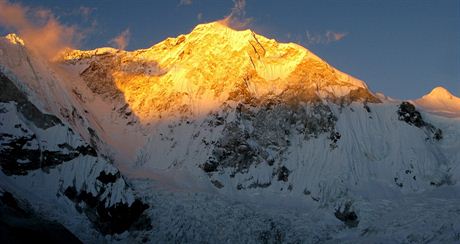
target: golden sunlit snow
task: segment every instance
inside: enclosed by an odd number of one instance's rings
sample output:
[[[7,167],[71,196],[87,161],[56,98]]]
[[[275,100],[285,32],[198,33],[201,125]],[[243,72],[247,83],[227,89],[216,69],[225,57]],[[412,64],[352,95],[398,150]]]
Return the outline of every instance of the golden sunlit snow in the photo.
[[[212,109],[239,94],[249,93],[255,97],[280,94],[292,88],[295,94],[313,94],[322,97],[342,97],[354,90],[367,90],[365,83],[337,70],[305,48],[293,43],[283,44],[256,34],[252,30],[236,31],[218,22],[197,25],[191,33],[168,39],[147,49],[130,52],[108,48],[85,51],[76,50],[68,52],[63,56],[65,61],[77,63],[90,61],[88,68],[81,73],[82,77],[92,89],[99,93],[115,95],[121,92],[132,110],[144,122],[156,117],[167,116],[170,108],[182,108],[183,112],[194,114],[208,113]]]

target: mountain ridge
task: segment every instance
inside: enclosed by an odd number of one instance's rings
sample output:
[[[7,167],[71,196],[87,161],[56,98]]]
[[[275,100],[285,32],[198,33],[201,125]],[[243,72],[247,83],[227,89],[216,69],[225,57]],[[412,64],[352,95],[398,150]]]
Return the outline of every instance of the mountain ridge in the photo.
[[[293,43],[283,44],[256,34],[250,30],[236,31],[217,22],[197,25],[189,34],[167,39],[149,48],[130,52],[107,49],[87,51],[69,51],[62,56],[63,62],[93,67],[81,71],[83,79],[92,87],[93,79],[104,80],[115,85],[110,93],[114,94],[117,89],[123,93],[132,110],[142,119],[154,116],[148,112],[153,107],[165,112],[163,108],[171,106],[169,101],[162,101],[161,96],[176,96],[178,100],[193,100],[197,105],[189,109],[193,113],[203,114],[229,98],[232,92],[242,93],[247,92],[256,97],[263,97],[271,94],[278,95],[287,89],[303,90],[299,94],[311,94],[323,99],[339,99],[348,95],[354,91],[350,99],[367,100],[377,103],[378,99],[369,91],[365,83],[336,69],[303,47]],[[90,70],[100,70],[102,64],[112,76],[103,79]],[[138,89],[143,86],[148,92]],[[177,105],[173,106],[188,106],[187,104]],[[143,101],[158,101],[151,103]],[[100,63],[93,59],[100,59]]]
[[[282,44],[249,31],[237,31],[213,23],[198,26],[189,34],[167,39],[149,48],[130,52],[109,48],[82,51],[68,50],[55,60],[47,60],[12,34],[9,39],[0,38],[0,78],[16,89],[14,94],[4,89],[0,90],[0,188],[36,205],[45,215],[57,220],[86,242],[187,242],[199,240],[206,242],[316,242],[347,239],[343,235],[354,234],[353,240],[378,240],[383,237],[397,242],[424,241],[429,229],[430,239],[454,241],[459,215],[455,195],[443,196],[456,191],[460,177],[460,124],[454,119],[438,117],[419,109],[418,105],[372,93],[365,83],[336,69],[309,51],[295,44]],[[33,125],[43,117],[62,121],[44,129]],[[110,216],[122,217],[123,221],[111,226]],[[416,218],[416,227],[406,221],[405,217]],[[421,206],[407,212],[400,206]],[[27,168],[26,175],[7,175],[13,172],[22,173]],[[447,214],[439,205],[448,206]],[[451,227],[437,229],[443,223]],[[238,231],[228,231],[227,225]],[[388,229],[394,230],[388,238]],[[48,155],[44,161],[40,154]],[[437,88],[435,94],[444,92]]]

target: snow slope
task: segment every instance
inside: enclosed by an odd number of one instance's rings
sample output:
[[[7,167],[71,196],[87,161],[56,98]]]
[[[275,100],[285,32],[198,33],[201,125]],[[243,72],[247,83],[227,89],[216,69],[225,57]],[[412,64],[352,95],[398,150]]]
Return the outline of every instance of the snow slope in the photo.
[[[47,216],[53,220],[58,220],[66,227],[79,236],[83,240],[91,241],[101,237],[99,233],[106,234],[121,233],[130,228],[132,224],[140,218],[142,213],[148,206],[135,197],[133,190],[125,182],[117,168],[112,165],[109,158],[97,152],[97,145],[90,145],[66,122],[52,114],[46,113],[32,102],[23,87],[19,87],[1,71],[0,73],[0,85],[2,89],[0,95],[0,165],[2,170],[0,174],[0,188],[13,194],[18,198],[29,202],[34,211]],[[92,225],[94,229],[87,228]]]
[[[454,242],[459,240],[458,209],[458,181],[460,177],[460,121],[454,117],[457,99],[438,87],[429,95],[410,103],[374,95],[364,82],[339,71],[306,49],[293,43],[283,44],[256,34],[250,30],[235,31],[217,22],[199,25],[188,34],[168,39],[149,48],[130,52],[108,48],[86,51],[68,50],[57,60],[51,62],[41,58],[14,34],[0,40],[0,66],[6,80],[12,83],[19,91],[41,114],[49,114],[56,125],[40,131],[30,124],[38,116],[25,116],[16,100],[2,91],[1,133],[13,135],[2,139],[2,151],[10,139],[29,138],[31,144],[19,149],[73,153],[74,158],[57,163],[44,173],[42,165],[27,168],[25,176],[8,176],[8,163],[2,163],[1,187],[14,192],[30,202],[40,202],[41,211],[62,223],[80,238],[102,241],[102,236],[72,221],[73,216],[86,217],[75,210],[75,205],[88,205],[76,192],[84,188],[84,192],[97,195],[108,208],[122,202],[132,207],[137,198],[137,209],[144,209],[141,201],[153,207],[144,210],[154,229],[143,228],[105,237],[110,242],[139,242],[145,240],[153,242],[351,242],[427,242],[431,241]],[[16,160],[14,170],[24,172],[22,164],[33,163],[38,159],[13,156]],[[110,195],[100,189],[101,179],[111,179],[115,175],[116,181],[107,183]],[[84,155],[76,150],[86,145],[94,149],[93,155]],[[49,206],[66,206],[65,213],[53,212]],[[91,217],[87,216],[101,234],[106,234]],[[48,139],[44,144],[32,136]],[[426,225],[425,221],[434,221],[435,225]]]

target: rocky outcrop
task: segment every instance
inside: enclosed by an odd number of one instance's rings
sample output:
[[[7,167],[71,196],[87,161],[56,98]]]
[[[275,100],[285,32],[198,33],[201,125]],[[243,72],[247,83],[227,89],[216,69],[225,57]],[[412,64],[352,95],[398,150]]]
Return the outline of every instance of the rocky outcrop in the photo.
[[[75,187],[69,187],[64,191],[64,195],[73,201],[79,211],[85,213],[88,218],[102,234],[110,234],[121,233],[128,230],[146,230],[151,229],[150,218],[142,214],[150,206],[137,199],[131,204],[121,202],[111,206],[108,206],[103,196],[108,189],[109,184],[102,183],[101,189],[95,197],[92,193],[84,190],[77,191]],[[101,174],[105,174],[104,170]]]
[[[317,138],[323,134],[330,134],[330,150],[335,149],[341,136],[335,129],[337,118],[328,105],[318,102],[304,102],[300,100],[295,100],[285,94],[282,96],[264,100],[258,100],[254,98],[247,103],[239,103],[234,110],[235,120],[231,121],[226,120],[230,115],[231,109],[226,109],[227,113],[211,115],[206,123],[215,127],[223,127],[222,137],[218,141],[202,142],[214,148],[212,156],[199,166],[212,177],[214,173],[221,174],[227,170],[231,171],[230,177],[232,178],[237,174],[247,174],[250,168],[261,164],[271,167],[273,172],[272,179],[288,183],[289,170],[282,163],[283,154],[290,145],[290,139],[293,134],[300,134],[307,140]],[[270,185],[270,182],[249,181],[244,184],[239,184],[237,188],[242,189],[259,187],[264,188]]]
[[[0,103],[15,102],[17,106],[18,110],[27,120],[31,122],[37,127],[42,129],[46,129],[51,127],[62,123],[57,117],[52,115],[43,113],[34,105],[27,99],[26,95],[21,92],[7,76],[0,72],[0,87],[2,88],[0,91]]]
[[[70,244],[77,243],[82,243],[76,236],[59,223],[44,219],[43,217],[37,214],[30,208],[26,202],[16,199],[11,193],[0,189],[0,243],[30,243],[34,242],[45,243],[66,243]]]
[[[353,228],[358,226],[359,222],[358,216],[356,214],[351,208],[351,204],[350,202],[346,202],[343,209],[339,208],[336,210],[335,214],[336,218],[342,221],[348,227]]]
[[[425,129],[426,132],[429,137],[428,139],[431,138],[438,141],[442,139],[443,137],[442,130],[429,123],[424,120],[420,112],[416,110],[415,106],[412,104],[408,102],[402,102],[399,106],[398,112],[399,118],[399,120],[403,121],[411,125],[416,127]]]
[[[0,120],[3,126],[0,129],[0,164],[2,171],[8,175],[24,175],[31,171],[39,169],[46,170],[53,167],[81,156],[89,155],[96,157],[97,153],[95,149],[89,145],[82,142],[75,146],[70,145],[66,142],[60,143],[54,143],[52,138],[43,138],[34,132],[34,127],[44,130],[50,129],[57,130],[69,137],[76,136],[71,128],[63,124],[59,118],[53,115],[43,113],[33,104],[26,97],[14,84],[8,77],[0,72],[0,86],[4,88],[0,92]],[[49,147],[41,145],[43,144],[56,144]],[[19,117],[24,116],[24,121]]]

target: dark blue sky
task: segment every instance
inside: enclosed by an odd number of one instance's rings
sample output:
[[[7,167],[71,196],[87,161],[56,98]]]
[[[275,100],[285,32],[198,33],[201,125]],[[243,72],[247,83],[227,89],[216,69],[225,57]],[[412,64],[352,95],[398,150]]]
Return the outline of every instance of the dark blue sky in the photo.
[[[444,86],[456,95],[460,95],[460,0],[454,0],[321,0],[313,1],[297,0],[246,0],[245,18],[253,18],[248,27],[265,36],[279,40],[296,42],[306,47],[339,69],[366,81],[372,90],[382,92],[389,96],[406,99],[416,98],[426,93],[436,86]],[[80,48],[86,49],[109,45],[108,41],[129,27],[130,35],[128,50],[148,47],[168,37],[189,32],[196,24],[221,19],[231,12],[234,3],[230,0],[193,0],[181,5],[179,0],[157,0],[153,1],[141,0],[122,1],[94,0],[73,1],[51,0],[22,0],[18,2],[26,6],[50,9],[62,23],[76,25],[86,29],[95,24],[81,44]],[[91,13],[85,18],[78,14],[78,9],[83,6],[92,9]],[[337,41],[331,33],[346,35]]]

